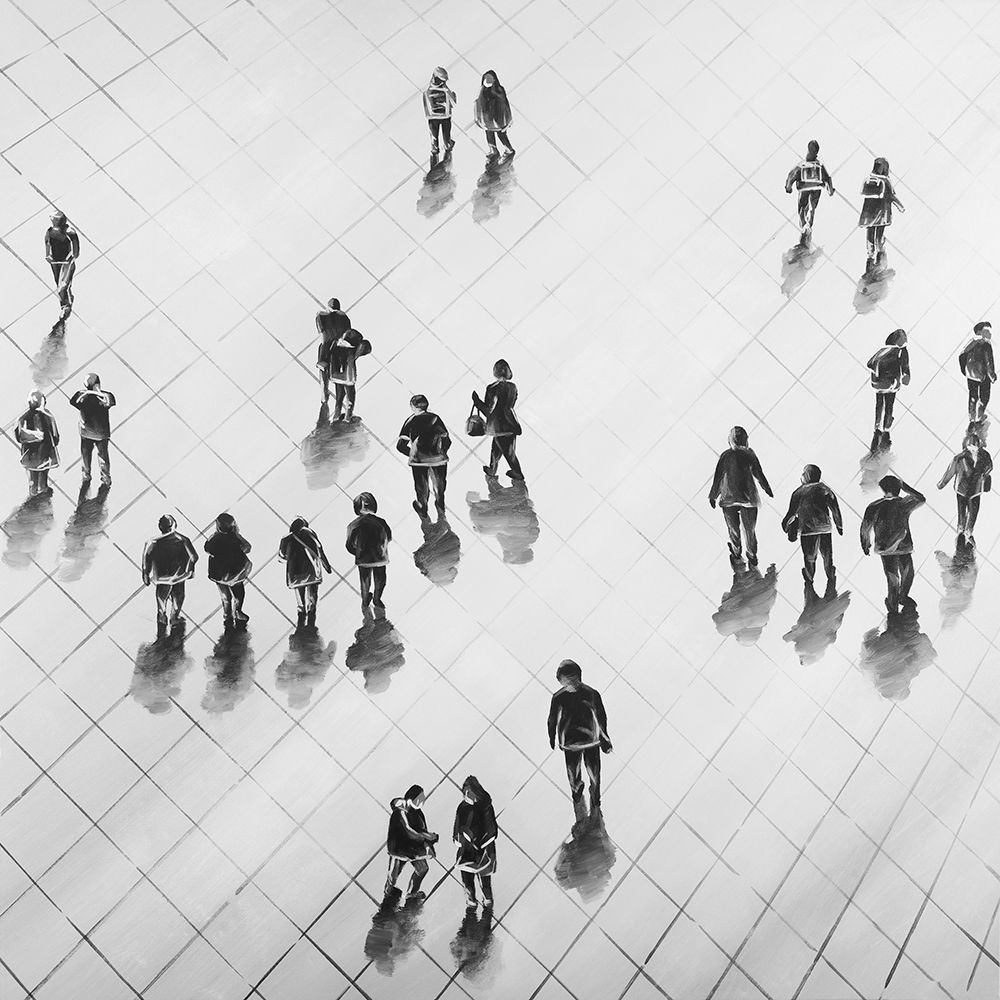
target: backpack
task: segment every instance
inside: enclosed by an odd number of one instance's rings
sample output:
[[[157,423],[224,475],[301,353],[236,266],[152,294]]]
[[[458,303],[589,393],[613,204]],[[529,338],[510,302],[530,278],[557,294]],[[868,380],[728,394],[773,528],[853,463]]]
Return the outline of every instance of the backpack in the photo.
[[[807,161],[800,162],[799,171],[799,188],[804,189],[821,188],[823,183],[822,178],[823,167],[819,160]]]
[[[880,175],[872,174],[863,184],[861,194],[866,198],[882,200],[885,198],[886,190],[886,178]]]
[[[880,383],[886,387],[896,384],[900,378],[900,367],[899,362],[900,348],[896,346],[885,346],[878,351],[872,360],[872,384]]]

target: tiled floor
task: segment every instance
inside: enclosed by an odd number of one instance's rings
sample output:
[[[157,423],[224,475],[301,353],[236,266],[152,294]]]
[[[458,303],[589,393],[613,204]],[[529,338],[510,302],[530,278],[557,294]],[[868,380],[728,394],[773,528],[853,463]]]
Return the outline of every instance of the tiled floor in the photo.
[[[0,995],[6,1000],[194,1000],[752,998],[995,998],[999,992],[1000,818],[997,499],[985,497],[976,566],[954,568],[953,498],[932,488],[963,432],[964,388],[954,357],[972,322],[997,311],[1000,252],[996,168],[1000,145],[1000,7],[990,1],[576,0],[0,0],[1,382],[6,440],[30,388],[43,387],[65,435],[53,499],[28,504],[14,446],[4,454],[0,645],[3,668]],[[895,326],[910,330],[913,382],[901,395],[891,466],[930,495],[914,522],[919,620],[887,631],[880,566],[860,554],[856,528],[880,469],[863,462],[871,422],[864,360]],[[255,547],[248,633],[228,636],[203,564],[189,589],[187,634],[155,642],[154,608],[137,560],[161,513],[172,510],[198,545],[219,510],[231,510]],[[556,662],[569,654],[604,693],[616,750],[605,762],[605,828],[575,829],[560,759],[548,749],[543,725]],[[732,424],[745,424],[777,495],[761,512],[762,576],[733,581],[719,516],[705,501],[715,458]],[[846,510],[838,597],[804,607],[798,556],[777,525],[804,462],[819,462]],[[428,820],[446,835],[421,911],[379,914],[387,802],[415,780],[429,789]],[[465,916],[446,837],[463,777],[474,772],[494,794],[502,828],[495,923]],[[348,432],[317,420],[313,312],[336,293],[375,349],[361,364],[360,423]],[[486,446],[461,433],[469,399],[503,355],[520,385],[527,492],[488,489],[480,470]],[[415,391],[426,393],[455,433],[448,521],[420,528],[395,435]],[[856,224],[859,186],[875,154],[889,156],[906,210],[889,232],[894,280],[882,298],[857,295],[865,248]],[[342,533],[359,490],[373,490],[394,530],[386,619],[363,619]],[[113,490],[81,495],[70,394],[93,369],[116,395]],[[334,559],[314,633],[296,634],[276,542],[296,514],[310,518]],[[782,266],[796,233],[783,178],[814,136],[839,190],[820,204],[811,268]],[[66,338],[47,336],[57,310],[41,249],[51,205],[65,209],[84,241]],[[488,169],[470,103],[485,68],[498,71],[514,106],[514,162]],[[436,64],[448,65],[459,100],[454,158],[429,173],[419,93]]]

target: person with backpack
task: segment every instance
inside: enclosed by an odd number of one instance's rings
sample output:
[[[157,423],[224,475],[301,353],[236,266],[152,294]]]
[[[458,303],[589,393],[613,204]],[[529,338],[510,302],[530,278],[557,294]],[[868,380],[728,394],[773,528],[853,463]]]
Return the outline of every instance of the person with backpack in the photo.
[[[980,509],[981,495],[991,489],[991,474],[993,466],[991,455],[982,445],[980,437],[974,433],[968,433],[963,440],[962,451],[953,457],[937,485],[942,490],[953,480],[956,494],[959,541],[971,546],[975,545],[973,533]]]
[[[896,394],[899,389],[910,382],[910,371],[906,332],[901,328],[892,332],[886,339],[885,345],[875,352],[868,362],[871,384],[876,394],[875,409],[875,423],[871,446],[871,454],[888,449],[891,443],[889,432],[893,422],[893,411]]]
[[[865,275],[870,275],[879,270],[884,269],[886,261],[885,240],[885,230],[892,222],[892,210],[894,205],[901,212],[905,212],[904,206],[896,195],[889,174],[889,162],[883,157],[877,157],[874,162],[871,174],[863,184],[861,192],[864,199],[858,225],[866,230],[867,261]]]
[[[297,611],[297,628],[312,627],[315,623],[319,584],[323,581],[323,569],[330,573],[332,569],[321,542],[304,517],[297,517],[290,523],[288,535],[280,540],[278,558],[286,563],[286,585],[296,593]]]
[[[815,140],[809,140],[806,157],[788,173],[785,185],[786,193],[792,194],[794,187],[798,192],[798,215],[801,234],[799,247],[805,249],[810,246],[815,214],[824,186],[831,197],[835,193],[832,178],[819,158],[819,143]]]
[[[867,506],[860,529],[861,548],[866,556],[870,554],[873,534],[875,552],[880,556],[887,583],[886,609],[891,614],[896,614],[901,607],[916,608],[915,602],[908,595],[914,579],[913,542],[909,524],[910,513],[926,502],[925,496],[894,475],[886,475],[878,483],[884,495]]]
[[[812,463],[804,467],[800,485],[791,495],[788,511],[782,522],[782,527],[791,542],[799,538],[804,560],[803,579],[811,585],[815,576],[817,556],[822,554],[828,587],[834,586],[836,579],[832,542],[832,525],[841,536],[843,532],[842,517],[837,497],[829,487],[821,481],[821,469]]]
[[[985,419],[987,407],[989,403],[992,385],[996,380],[993,352],[991,342],[991,324],[987,321],[976,323],[973,329],[973,337],[959,355],[960,370],[967,380],[969,416],[970,423],[978,423]]]
[[[457,100],[456,94],[447,86],[448,72],[444,67],[437,67],[433,72],[429,83],[423,94],[423,106],[432,140],[431,151],[433,157],[439,153],[439,135],[444,137],[446,154],[455,144],[451,137],[452,117],[453,108]]]

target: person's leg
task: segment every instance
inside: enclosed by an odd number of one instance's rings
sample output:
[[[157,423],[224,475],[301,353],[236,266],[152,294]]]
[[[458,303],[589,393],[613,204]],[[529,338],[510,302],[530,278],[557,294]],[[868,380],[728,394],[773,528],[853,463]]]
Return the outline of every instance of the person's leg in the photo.
[[[598,745],[585,750],[583,756],[588,778],[591,810],[600,809],[601,801],[601,750]]]
[[[974,422],[978,419],[977,415],[979,399],[979,382],[970,378],[967,379],[968,397],[968,407],[969,421]]]
[[[416,503],[422,513],[426,514],[429,495],[429,472],[427,466],[411,466],[416,499]]]
[[[29,483],[29,496],[35,495],[39,492],[38,479],[38,472],[34,470],[27,470],[27,475]]]
[[[427,119],[429,129],[431,136],[431,148],[432,154],[436,154],[439,150],[439,141],[440,119]]]
[[[757,547],[756,526],[758,511],[756,507],[743,507],[739,510],[746,541],[746,547],[749,564],[755,565],[757,561]]]
[[[875,430],[879,431],[883,430],[883,424],[885,409],[885,393],[876,391],[875,396]]]
[[[385,887],[385,895],[388,896],[395,890],[400,875],[406,863],[404,860],[389,857],[388,869]]]
[[[362,600],[363,607],[367,607],[371,601],[372,567],[358,566]]]
[[[171,585],[167,584],[155,584],[155,596],[157,611],[157,620],[164,622],[168,619],[171,591]]]
[[[452,123],[451,117],[449,117],[441,120],[441,130],[445,145],[445,149],[449,150],[454,147],[454,143],[451,137]]]
[[[980,510],[981,496],[977,495],[968,499],[968,505],[967,524],[966,528],[967,534],[969,537],[973,534]]]
[[[509,152],[515,152],[508,138],[506,130],[500,130],[497,134],[503,144]]]
[[[61,274],[62,264],[57,262],[50,262],[51,269],[55,286],[58,291]]]
[[[874,267],[876,255],[876,250],[875,227],[869,226],[866,230],[866,246],[867,262],[866,271],[870,271]]]
[[[899,568],[899,599],[901,604],[910,601],[909,594],[914,578],[914,568],[912,554],[905,554],[897,557]]]
[[[584,784],[582,771],[583,765],[583,751],[566,749],[564,753],[567,776],[573,801],[578,802],[583,798]]]
[[[67,266],[65,281],[65,295],[67,312],[72,310],[74,299],[72,288],[72,284],[75,274],[76,263],[74,259]]]
[[[82,480],[86,482],[90,481],[92,477],[92,460],[95,443],[92,439],[80,437],[80,446],[82,465]]]
[[[484,908],[491,908],[493,904],[492,876],[488,875],[481,875],[479,879],[482,892]]]
[[[387,566],[373,567],[371,571],[374,582],[374,605],[379,608],[384,607],[382,596],[386,585],[387,577]]]
[[[967,521],[969,509],[968,499],[962,494],[956,492],[957,516],[957,527],[960,534],[965,534],[967,526]]]
[[[489,465],[483,469],[489,475],[495,477],[500,459],[503,453],[503,449],[501,444],[502,438],[493,437],[491,440],[491,449]]]
[[[979,420],[985,419],[988,406],[990,401],[992,384],[989,379],[985,379],[979,383]]]
[[[300,617],[304,617],[306,609],[306,586],[298,586],[294,588],[297,610]]]
[[[445,498],[447,482],[447,465],[441,465],[433,468],[432,473],[435,498],[435,506],[442,511],[445,509]]]
[[[798,219],[800,227],[800,232],[804,242],[807,236],[810,225],[809,220],[809,205],[808,192],[800,190],[798,200]]]
[[[38,470],[38,489],[40,493],[47,491],[49,487],[48,481],[49,477],[49,468]]]
[[[832,532],[828,532],[817,536],[819,539],[819,548],[823,559],[825,573],[828,583],[835,577],[836,571],[833,559]]]
[[[472,872],[465,871],[461,871],[460,875],[466,894],[468,906],[475,906],[477,901],[476,891],[475,876]]]
[[[817,554],[817,539],[821,536],[813,535],[800,535],[800,542],[804,563],[803,576],[807,582],[812,583],[814,579],[816,566]]]
[[[110,485],[111,481],[110,468],[110,451],[109,447],[110,443],[108,439],[104,439],[95,442],[95,448],[97,453],[101,482],[106,485]]]
[[[243,606],[245,599],[245,583],[239,583],[231,586],[230,588],[233,600],[233,610],[234,618],[239,621],[246,621],[249,617],[243,611]]]
[[[896,397],[896,392],[889,392],[882,394],[886,397],[884,404],[884,421],[882,429],[885,431],[889,431],[892,425],[894,417],[894,405]]]
[[[314,618],[316,611],[318,600],[318,584],[313,583],[305,586],[305,609],[308,616]]]
[[[486,137],[491,153],[497,153],[496,138],[496,132],[492,130],[486,130]]]
[[[510,477],[511,478],[519,481],[524,479],[523,473],[518,459],[516,454],[517,438],[515,435],[509,435],[498,439],[500,441],[502,453],[508,464]]]
[[[421,883],[429,871],[429,865],[424,859],[419,859],[412,862],[412,873],[408,889],[408,897],[415,897],[419,891]]]
[[[882,555],[881,557],[887,584],[887,594],[886,605],[888,610],[892,612],[898,610],[900,599],[900,582],[897,556],[889,555]]]
[[[345,409],[345,419],[350,420],[353,416],[356,399],[356,385],[344,385]]]
[[[740,508],[731,506],[724,506],[722,509],[729,537],[729,549],[732,556],[738,559],[742,557],[742,539],[740,527]]]
[[[225,623],[230,623],[233,619],[233,595],[230,587],[221,583],[217,583],[217,587],[220,595],[224,616]]]
[[[184,603],[186,590],[185,582],[181,581],[172,585],[173,616],[175,619],[179,617]]]
[[[334,393],[335,405],[333,419],[340,419],[343,410],[344,398],[344,385],[338,382],[334,384]]]

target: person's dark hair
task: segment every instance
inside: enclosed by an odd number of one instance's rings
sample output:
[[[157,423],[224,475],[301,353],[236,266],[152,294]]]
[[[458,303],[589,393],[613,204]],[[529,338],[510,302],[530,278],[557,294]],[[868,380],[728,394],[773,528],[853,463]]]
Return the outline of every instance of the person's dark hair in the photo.
[[[68,221],[67,217],[64,212],[60,211],[55,211],[52,216],[52,220],[57,224],[61,223],[65,223]]]
[[[821,479],[821,471],[820,467],[814,464],[807,464],[804,468],[804,473],[809,483],[818,483]]]
[[[974,446],[982,448],[982,443],[978,433],[971,431],[964,436],[963,441],[963,449]]]
[[[410,399],[410,405],[424,411],[428,410],[429,402],[426,396],[422,394],[415,394]]]
[[[291,523],[289,527],[289,531],[294,534],[309,526],[308,521],[304,518],[298,515]]]
[[[874,161],[872,172],[873,174],[881,176],[888,176],[889,172],[889,163],[887,159],[883,157],[877,157]]]
[[[505,90],[502,85],[496,72],[492,70],[487,70],[483,75],[481,79],[481,87],[486,88],[485,79],[487,75],[492,75],[494,79],[494,90],[502,94],[505,94]]]
[[[490,797],[475,775],[469,775],[463,783],[462,788],[463,793],[470,792],[475,802],[489,801]]]
[[[508,380],[512,378],[512,371],[509,364],[503,359],[498,359],[493,366],[493,375],[495,378]]]
[[[734,446],[739,447],[748,447],[748,434],[745,428],[741,426],[734,426],[731,431],[731,436]]]
[[[905,330],[901,328],[898,328],[891,333],[886,339],[885,343],[889,346],[904,346],[907,341],[907,335]]]
[[[563,659],[557,668],[556,675],[557,682],[564,677],[573,678],[579,681],[582,677],[582,671],[579,665],[574,661],[570,659]]]
[[[901,483],[897,476],[888,475],[879,480],[879,486],[884,492],[894,496],[898,496],[901,488]]]
[[[331,310],[340,310],[341,306],[338,298],[334,297],[328,301],[328,308]]]
[[[807,148],[809,155],[813,156],[817,156],[819,152],[820,146],[817,140],[814,139],[809,141]]]
[[[371,492],[363,492],[353,499],[353,507],[356,514],[360,515],[363,511],[372,513],[376,513],[378,508],[377,500]]]
[[[219,513],[216,519],[216,529],[221,532],[226,533],[234,532],[236,525],[235,518],[229,512]]]
[[[973,326],[973,331],[976,335],[980,335],[983,330],[991,331],[991,323],[988,321],[980,321]]]
[[[408,788],[403,797],[406,800],[411,800],[417,796],[424,793],[423,787],[418,784],[413,784]]]
[[[161,516],[158,522],[159,531],[164,534],[172,530],[176,525],[176,520],[172,515],[166,514]]]

